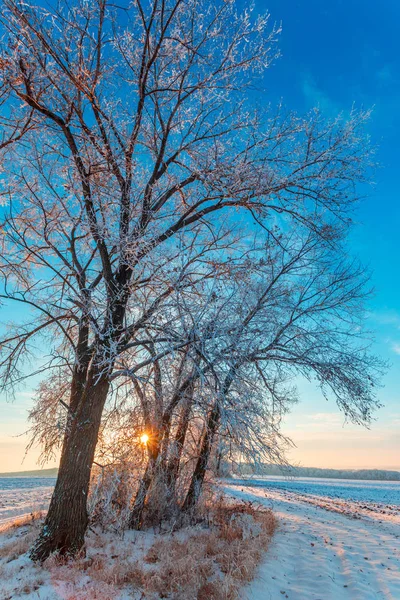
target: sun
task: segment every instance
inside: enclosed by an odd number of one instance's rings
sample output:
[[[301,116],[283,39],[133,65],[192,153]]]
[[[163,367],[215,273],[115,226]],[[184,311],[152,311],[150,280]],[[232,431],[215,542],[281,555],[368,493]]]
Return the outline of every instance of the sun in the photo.
[[[148,434],[144,433],[145,434],[142,434],[140,438],[140,442],[145,445],[147,445],[148,441],[149,441],[149,437]]]

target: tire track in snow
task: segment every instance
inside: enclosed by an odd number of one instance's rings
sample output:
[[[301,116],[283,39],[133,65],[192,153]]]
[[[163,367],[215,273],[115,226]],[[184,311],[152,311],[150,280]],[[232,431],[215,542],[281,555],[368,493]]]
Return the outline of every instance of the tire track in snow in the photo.
[[[276,491],[233,485],[224,486],[224,491],[238,498],[258,502],[272,508],[279,520],[279,527],[256,579],[246,590],[248,600],[277,600],[284,598],[295,600],[400,600],[400,532],[397,523],[382,523],[378,520],[358,518],[354,519],[339,513],[329,511],[296,498],[295,494],[285,495]]]

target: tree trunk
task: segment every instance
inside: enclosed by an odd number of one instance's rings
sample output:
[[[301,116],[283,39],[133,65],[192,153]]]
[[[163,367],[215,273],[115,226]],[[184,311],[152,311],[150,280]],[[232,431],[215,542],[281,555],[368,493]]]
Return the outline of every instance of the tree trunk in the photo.
[[[167,486],[168,486],[171,496],[176,494],[176,484],[179,472],[180,463],[190,418],[193,402],[193,388],[191,394],[187,399],[183,407],[176,432],[174,442],[174,446],[172,450],[172,454],[167,466],[166,475]]]
[[[221,449],[219,449],[217,453],[216,468],[216,475],[219,477],[221,474],[221,466],[223,453]]]
[[[142,479],[136,496],[132,508],[128,523],[129,528],[138,530],[141,528],[144,508],[149,490],[156,477],[159,477],[165,469],[166,459],[166,454],[168,447],[168,443],[171,424],[172,413],[168,410],[163,416],[162,426],[160,431],[157,435],[153,436],[153,441],[152,445],[149,449],[149,461]]]
[[[193,510],[197,503],[200,496],[203,483],[215,435],[219,424],[220,414],[219,402],[217,400],[209,415],[203,433],[200,453],[194,470],[189,488],[184,502],[182,508],[183,511],[189,511]]]
[[[134,502],[128,523],[129,528],[136,529],[140,529],[147,495],[155,478],[160,475],[165,468],[167,457],[168,446],[173,410],[181,399],[183,395],[195,385],[195,378],[193,374],[187,378],[177,391],[176,391],[172,400],[162,416],[162,421],[160,430],[153,443],[152,452],[149,458],[149,463],[142,480]]]
[[[88,522],[87,506],[91,469],[93,462],[104,405],[106,401],[109,388],[109,382],[107,376],[100,376],[96,369],[92,368],[88,375],[86,386],[76,416],[71,423],[71,429],[65,437],[56,485],[44,525],[40,535],[30,553],[32,560],[37,561],[44,561],[53,551],[58,551],[62,554],[75,555],[84,547],[84,538]]]
[[[140,483],[139,488],[134,501],[128,523],[128,528],[138,530],[141,528],[142,522],[143,512],[147,495],[148,492],[154,477],[154,473],[156,468],[156,464],[160,451],[161,442],[157,440],[155,445],[149,453],[149,460],[144,474]]]

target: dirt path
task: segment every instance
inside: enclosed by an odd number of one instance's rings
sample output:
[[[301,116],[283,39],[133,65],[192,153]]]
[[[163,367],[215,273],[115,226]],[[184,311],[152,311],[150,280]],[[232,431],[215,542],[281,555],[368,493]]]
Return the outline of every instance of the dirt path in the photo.
[[[311,505],[297,498],[293,494],[289,496],[275,491],[271,492],[264,489],[229,485],[225,489],[228,493],[245,500],[257,501],[272,508],[280,521],[279,528],[257,578],[246,591],[248,600],[278,600],[283,597],[292,600],[400,600],[400,526],[395,522],[381,522],[377,519],[354,518]]]

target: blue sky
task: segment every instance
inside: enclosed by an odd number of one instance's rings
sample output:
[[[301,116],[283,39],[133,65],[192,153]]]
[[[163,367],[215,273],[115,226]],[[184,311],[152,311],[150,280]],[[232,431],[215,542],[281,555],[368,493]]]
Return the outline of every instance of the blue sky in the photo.
[[[282,100],[287,107],[302,112],[316,105],[328,116],[349,110],[354,103],[357,107],[374,108],[368,131],[377,147],[377,159],[382,165],[374,177],[376,183],[358,211],[357,224],[350,241],[351,249],[373,271],[372,282],[376,292],[370,302],[369,325],[375,332],[374,352],[391,362],[391,366],[378,397],[384,405],[370,431],[343,423],[343,419],[334,403],[326,403],[313,385],[300,383],[301,401],[286,421],[283,431],[292,437],[297,446],[289,458],[306,466],[337,467],[400,468],[400,231],[400,205],[398,192],[400,121],[400,44],[398,30],[400,19],[400,2],[385,0],[379,4],[374,0],[335,0],[328,2],[321,0],[257,0],[256,11],[270,10],[272,21],[282,22],[283,28],[280,41],[282,56],[266,74],[264,82],[266,103]],[[26,411],[31,403],[31,393],[27,390],[17,395],[14,405],[0,401],[0,470],[8,471],[34,467],[37,453],[32,452],[21,466],[26,439],[12,437],[26,429]]]
[[[400,137],[400,38],[397,31],[400,18],[400,2],[385,0],[379,4],[373,0],[335,0],[331,1],[259,0],[256,4],[256,11],[270,10],[272,21],[282,22],[283,29],[280,42],[282,56],[266,74],[264,82],[269,102],[281,99],[287,107],[303,112],[317,104],[328,117],[355,107],[374,108],[368,130],[377,149],[377,160],[381,166],[374,175],[375,184],[359,208],[356,217],[357,224],[350,241],[351,252],[359,256],[372,271],[372,282],[375,292],[370,302],[369,326],[375,333],[374,351],[390,362],[391,366],[378,396],[385,407],[379,411],[370,431],[343,423],[343,418],[333,403],[326,403],[313,385],[300,384],[301,401],[287,419],[284,430],[298,445],[291,455],[292,459],[308,466],[339,467],[400,467],[400,255],[399,242],[400,204],[398,180],[400,163],[399,141]]]

